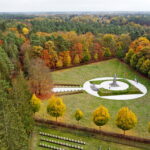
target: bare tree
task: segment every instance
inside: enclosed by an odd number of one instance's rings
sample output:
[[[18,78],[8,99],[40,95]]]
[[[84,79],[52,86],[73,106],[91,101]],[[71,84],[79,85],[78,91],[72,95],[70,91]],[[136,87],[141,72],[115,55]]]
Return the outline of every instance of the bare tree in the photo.
[[[51,93],[52,85],[51,75],[50,70],[40,58],[35,58],[37,59],[32,59],[30,64],[29,73],[29,79],[30,83],[31,91],[37,95],[46,95]]]

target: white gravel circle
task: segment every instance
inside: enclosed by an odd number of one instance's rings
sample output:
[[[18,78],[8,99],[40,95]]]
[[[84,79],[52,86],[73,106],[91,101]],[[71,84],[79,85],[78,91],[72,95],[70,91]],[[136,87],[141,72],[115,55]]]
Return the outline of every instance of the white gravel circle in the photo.
[[[113,80],[113,77],[104,77],[102,78],[96,78],[85,82],[83,86],[83,89],[88,93],[94,96],[106,99],[115,100],[131,100],[139,98],[143,96],[147,93],[147,89],[143,84],[135,82],[136,81],[127,79],[128,81],[129,82],[137,88],[143,93],[141,94],[131,94],[121,95],[107,96],[103,96],[97,95],[99,94],[95,91],[91,89],[91,86],[90,81],[105,80]],[[108,84],[109,81],[108,81],[104,81],[102,85],[102,82],[99,86],[98,84],[97,86],[109,89]],[[125,84],[120,83],[123,85],[121,87],[120,85],[120,89],[119,88],[119,86],[117,90],[124,90],[122,89],[127,89],[128,83],[126,86],[126,83],[122,82]],[[121,81],[117,81],[118,84]],[[124,79],[122,78],[116,78],[119,79]],[[108,83],[106,84],[105,82],[106,82]],[[111,88],[110,90],[112,90]]]

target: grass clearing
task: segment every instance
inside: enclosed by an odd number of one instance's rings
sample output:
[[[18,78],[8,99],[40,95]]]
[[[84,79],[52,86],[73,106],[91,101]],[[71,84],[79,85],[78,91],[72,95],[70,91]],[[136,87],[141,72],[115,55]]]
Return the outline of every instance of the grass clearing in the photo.
[[[75,114],[76,109],[81,109],[84,113],[84,118],[80,121],[80,125],[84,126],[97,128],[92,121],[92,112],[101,104],[108,108],[111,116],[110,120],[106,126],[102,127],[102,130],[111,131],[121,133],[123,132],[115,126],[115,118],[116,114],[121,107],[126,106],[130,108],[133,112],[135,112],[138,118],[138,122],[137,126],[133,129],[127,132],[128,135],[140,136],[141,137],[150,138],[150,135],[147,130],[148,123],[150,120],[150,112],[149,114],[150,106],[150,80],[147,79],[143,77],[134,71],[130,69],[127,65],[123,64],[119,61],[116,59],[112,59],[110,60],[101,62],[83,66],[79,67],[76,67],[59,71],[56,71],[52,73],[52,78],[53,76],[54,83],[59,83],[82,84],[88,80],[99,77],[112,77],[116,73],[118,77],[123,78],[125,77],[132,80],[136,77],[139,82],[143,84],[147,87],[148,93],[143,97],[136,99],[133,100],[119,101],[102,99],[97,97],[95,97],[86,93],[71,95],[62,96],[63,100],[67,107],[66,113],[63,117],[59,118],[59,121],[61,121],[72,124],[77,124],[77,122],[74,117],[74,112]],[[46,108],[48,101],[46,100],[41,103],[43,104],[42,105],[40,110],[37,114],[36,112],[36,117],[41,117],[47,119],[55,120],[55,118],[50,117],[46,112]]]

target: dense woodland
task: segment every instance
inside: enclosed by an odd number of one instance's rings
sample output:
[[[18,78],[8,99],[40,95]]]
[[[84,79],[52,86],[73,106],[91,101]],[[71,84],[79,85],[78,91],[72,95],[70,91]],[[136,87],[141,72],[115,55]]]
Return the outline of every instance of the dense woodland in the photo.
[[[34,126],[34,122],[32,116],[36,109],[31,107],[29,100],[34,92],[37,95],[50,95],[49,90],[52,86],[47,83],[52,82],[50,76],[50,69],[55,69],[77,65],[82,63],[101,60],[112,57],[116,57],[123,60],[136,70],[150,77],[150,15],[135,15],[125,14],[123,15],[48,15],[39,17],[32,15],[1,15],[0,18],[0,96],[0,119],[0,146],[2,150],[17,150],[21,149],[25,150],[28,149],[28,142]]]

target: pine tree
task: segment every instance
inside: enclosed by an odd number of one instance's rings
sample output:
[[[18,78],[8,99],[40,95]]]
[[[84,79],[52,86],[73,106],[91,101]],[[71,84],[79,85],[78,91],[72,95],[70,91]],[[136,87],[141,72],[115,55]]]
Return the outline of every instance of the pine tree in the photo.
[[[47,113],[51,116],[55,117],[56,119],[57,122],[57,118],[63,115],[66,109],[66,107],[61,98],[59,97],[52,96],[49,100],[47,108]]]
[[[107,108],[103,106],[100,106],[100,107],[96,109],[93,113],[93,121],[96,125],[100,127],[106,124],[108,121],[110,117],[109,113]]]
[[[128,130],[132,129],[137,123],[137,118],[135,114],[130,110],[129,109],[128,107],[124,107],[120,109],[117,115],[116,123],[117,127],[123,130],[124,132],[125,135],[125,131]]]
[[[23,63],[24,67],[23,65],[24,69],[25,76],[26,75],[30,74],[29,73],[30,63],[30,59],[28,50],[26,50],[24,56]]]
[[[150,71],[149,69],[148,76],[150,79]]]
[[[2,72],[1,76],[2,74],[3,79],[10,79],[11,75],[12,74],[14,70],[14,66],[8,57],[8,56],[4,50],[4,48],[3,50],[0,46],[0,71]]]
[[[26,150],[28,149],[28,137],[25,130],[20,116],[19,115],[18,111],[14,105],[16,104],[14,102],[9,95],[10,89],[10,85],[5,81],[0,80],[0,96],[1,94],[0,101],[0,121],[1,119],[0,126],[1,126],[0,131],[1,135],[0,140],[0,148],[2,149],[13,150],[17,150],[21,149]]]
[[[17,110],[19,115],[20,115],[22,122],[24,125],[24,129],[25,129],[28,136],[29,136],[32,131],[34,126],[34,122],[32,116],[33,116],[33,112],[32,107],[30,103],[29,99],[31,99],[31,95],[28,85],[27,81],[25,79],[22,71],[20,71],[18,75],[15,79],[12,80],[12,84],[13,88],[12,86],[11,97],[12,97],[15,104],[16,105],[14,105]]]

